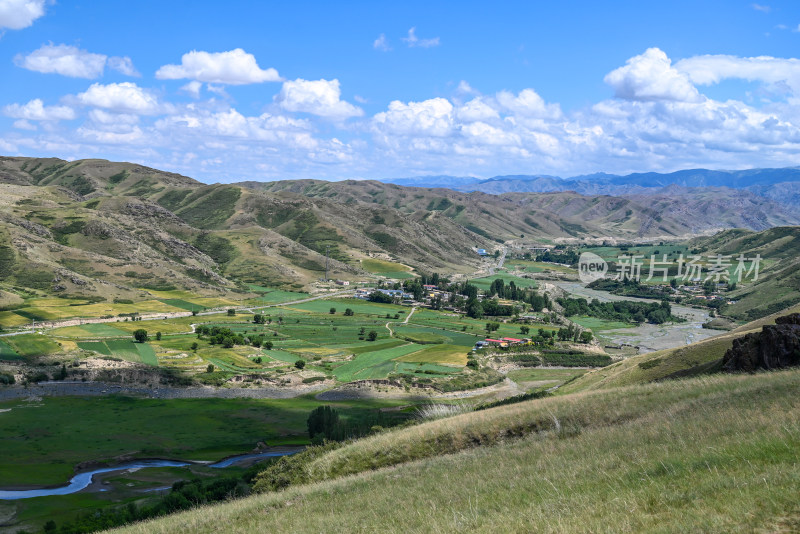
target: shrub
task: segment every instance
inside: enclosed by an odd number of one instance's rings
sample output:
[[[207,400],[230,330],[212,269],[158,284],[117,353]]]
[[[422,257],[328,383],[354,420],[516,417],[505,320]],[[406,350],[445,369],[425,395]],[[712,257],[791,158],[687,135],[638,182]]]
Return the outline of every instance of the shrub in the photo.
[[[15,383],[15,379],[13,375],[9,373],[4,372],[0,372],[0,385],[11,385]]]
[[[148,334],[146,330],[144,329],[138,329],[133,332],[133,336],[136,342],[143,343],[145,343],[148,339]]]
[[[294,366],[298,369],[302,369],[304,368],[306,364],[305,360],[301,359],[299,359],[295,361]]]

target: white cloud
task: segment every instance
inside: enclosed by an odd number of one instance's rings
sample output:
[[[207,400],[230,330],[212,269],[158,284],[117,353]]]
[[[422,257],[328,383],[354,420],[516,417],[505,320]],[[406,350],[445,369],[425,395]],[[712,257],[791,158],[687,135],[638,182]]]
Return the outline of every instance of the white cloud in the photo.
[[[127,57],[128,56],[120,57],[115,56],[109,58],[107,63],[108,67],[125,75],[133,77],[141,77],[140,73],[134,68],[131,58]]]
[[[0,0],[0,31],[4,28],[15,30],[26,28],[32,25],[35,20],[44,15],[45,11],[45,0]]]
[[[339,119],[344,119],[363,115],[363,110],[347,102],[340,99],[341,93],[338,80],[319,80],[313,81],[299,79],[284,82],[280,93],[276,96],[276,100],[283,109],[294,112],[304,112],[328,118]]]
[[[202,51],[194,51],[184,54],[180,65],[163,65],[156,73],[156,79],[190,79],[204,82],[236,85],[266,82],[276,82],[282,80],[277,71],[273,68],[262,70],[258,65],[254,56],[245,52],[241,47],[227,52],[213,53]]]
[[[373,48],[377,50],[384,51],[388,51],[393,50],[389,44],[388,40],[383,32],[373,43]]]
[[[89,118],[96,124],[105,126],[124,125],[133,125],[139,123],[139,115],[131,114],[110,113],[100,109],[92,109],[89,113]]]
[[[495,119],[499,118],[499,112],[486,103],[482,97],[476,97],[457,109],[457,117],[461,120],[466,122],[483,121],[490,119]]]
[[[65,45],[51,45],[44,45],[26,56],[18,55],[14,58],[14,63],[18,66],[30,70],[42,73],[55,73],[70,77],[87,78],[96,78],[102,75],[107,59],[105,55],[91,53],[73,46]]]
[[[210,92],[218,95],[224,98],[229,98],[229,96],[224,87],[224,86],[220,85],[206,84],[206,89]]]
[[[463,134],[479,144],[498,145],[514,145],[516,146],[521,144],[521,139],[518,134],[501,129],[479,121],[463,126],[461,130]]]
[[[196,98],[199,98],[201,90],[203,83],[195,80],[189,82],[180,88],[180,90],[190,94],[191,95]]]
[[[8,105],[3,108],[3,113],[7,116],[18,119],[43,121],[71,120],[77,117],[74,110],[67,106],[44,106],[42,100],[38,99],[34,99],[23,105],[15,104]]]
[[[77,95],[78,101],[85,105],[108,109],[116,112],[142,114],[157,114],[163,110],[155,95],[131,82],[113,83],[105,85],[97,83],[93,84],[84,92]]]
[[[33,131],[37,130],[37,126],[33,124],[26,119],[21,119],[14,121],[13,126],[18,129]]]
[[[770,13],[771,11],[771,7],[767,5],[763,5],[756,3],[754,3],[750,6],[755,10],[760,11],[766,13]]]
[[[409,29],[407,37],[402,38],[403,41],[406,42],[408,47],[420,47],[427,48],[437,46],[440,44],[440,37],[420,39],[416,34],[416,26]]]
[[[796,95],[800,95],[800,59],[793,58],[785,59],[766,56],[754,57],[740,57],[728,55],[705,55],[688,58],[678,61],[674,68],[686,74],[693,83],[701,85],[712,85],[731,78],[758,81],[774,84],[784,82]]]
[[[106,65],[128,76],[139,76],[129,57],[109,57],[105,55],[93,53],[66,44],[56,45],[50,44],[43,46],[27,55],[18,54],[14,59],[14,63],[18,66],[26,69],[42,73],[54,73],[70,77],[92,79],[102,76]]]
[[[672,67],[671,61],[664,52],[657,48],[649,48],[644,54],[636,56],[628,60],[625,66],[617,68],[605,77],[604,81],[614,88],[616,97],[628,100],[649,101],[655,101],[659,100],[689,102],[700,102],[704,98],[690,82],[688,76]]]
[[[561,110],[559,104],[546,104],[544,100],[532,89],[524,89],[516,96],[509,92],[505,91],[499,92],[496,97],[498,102],[505,108],[517,115],[522,117],[533,118],[557,118],[561,116]]]
[[[390,103],[387,111],[376,114],[373,119],[373,123],[380,131],[403,135],[416,135],[442,137],[449,135],[453,129],[453,106],[449,101],[443,98],[435,98],[424,101],[404,103],[399,101],[394,101]]]

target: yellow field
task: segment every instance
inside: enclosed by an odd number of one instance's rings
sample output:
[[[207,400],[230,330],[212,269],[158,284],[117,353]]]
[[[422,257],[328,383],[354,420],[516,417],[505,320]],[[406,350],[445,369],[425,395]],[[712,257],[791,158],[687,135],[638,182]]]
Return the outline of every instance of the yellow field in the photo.
[[[0,314],[0,325],[7,327],[13,327],[25,325],[31,323],[30,319],[27,318],[10,311],[2,311]]]
[[[49,332],[51,336],[58,337],[67,337],[76,338],[89,337],[89,333],[80,326],[71,326],[69,327],[63,327],[55,329]]]
[[[114,327],[127,332],[132,332],[138,329],[145,329],[152,335],[159,331],[165,334],[187,333],[191,331],[191,327],[188,323],[180,322],[173,320],[167,321],[134,321],[113,323]]]
[[[193,297],[189,299],[184,299],[190,302],[202,306],[211,308],[215,307],[230,306],[236,306],[239,304],[233,300],[222,298],[209,298],[203,297],[201,298]]]

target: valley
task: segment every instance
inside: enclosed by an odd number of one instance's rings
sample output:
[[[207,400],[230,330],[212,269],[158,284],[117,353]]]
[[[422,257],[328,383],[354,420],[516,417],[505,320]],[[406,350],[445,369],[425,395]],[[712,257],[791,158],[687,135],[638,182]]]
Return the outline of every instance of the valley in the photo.
[[[0,532],[45,529],[50,520],[67,532],[87,532],[217,501],[212,488],[221,483],[238,497],[264,491],[269,470],[313,465],[315,453],[342,467],[312,476],[318,482],[360,472],[359,460],[332,459],[351,450],[360,458],[385,436],[414,435],[445,414],[440,430],[453,447],[403,458],[398,465],[453,453],[490,455],[545,446],[535,435],[625,431],[613,422],[599,424],[574,417],[516,428],[477,415],[560,403],[572,394],[632,386],[647,388],[657,381],[714,374],[734,338],[799,308],[795,250],[800,231],[790,216],[750,221],[720,217],[720,227],[686,218],[675,203],[569,192],[488,194],[401,186],[370,181],[323,182],[310,180],[214,185],[128,163],[2,158],[0,178],[0,412]],[[732,262],[714,283],[682,271],[684,258],[695,257],[699,272],[712,273],[717,256],[757,258],[760,264],[739,276]],[[589,285],[582,278],[580,258],[588,252],[607,264],[608,276]],[[449,424],[473,414],[478,449],[467,446]],[[643,274],[660,260],[662,279],[624,277],[630,257],[640,258]],[[248,463],[220,468],[207,464],[245,455]],[[750,385],[708,377],[719,382],[720,394]],[[86,483],[77,491],[57,490],[75,475]],[[323,431],[311,432],[313,417],[327,417]],[[666,396],[680,404],[681,385]],[[724,229],[745,221],[749,228]],[[378,462],[369,469],[397,465]]]

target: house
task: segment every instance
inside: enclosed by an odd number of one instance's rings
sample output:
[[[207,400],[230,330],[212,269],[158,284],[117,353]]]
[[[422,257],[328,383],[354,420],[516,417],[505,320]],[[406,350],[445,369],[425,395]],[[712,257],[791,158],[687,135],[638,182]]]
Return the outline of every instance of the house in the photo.
[[[492,346],[507,347],[508,343],[501,340],[488,338],[484,340],[487,344]]]
[[[518,345],[523,343],[523,340],[515,338],[503,337],[501,341],[505,342],[510,345]]]
[[[426,284],[422,286],[424,289],[430,291],[439,289],[438,288],[438,286],[429,284]]]
[[[479,248],[481,249],[477,249],[477,254],[481,256],[487,256],[488,254],[485,249]]]
[[[349,286],[350,284],[350,282],[345,280],[336,280],[335,283],[336,285],[345,286]]]

